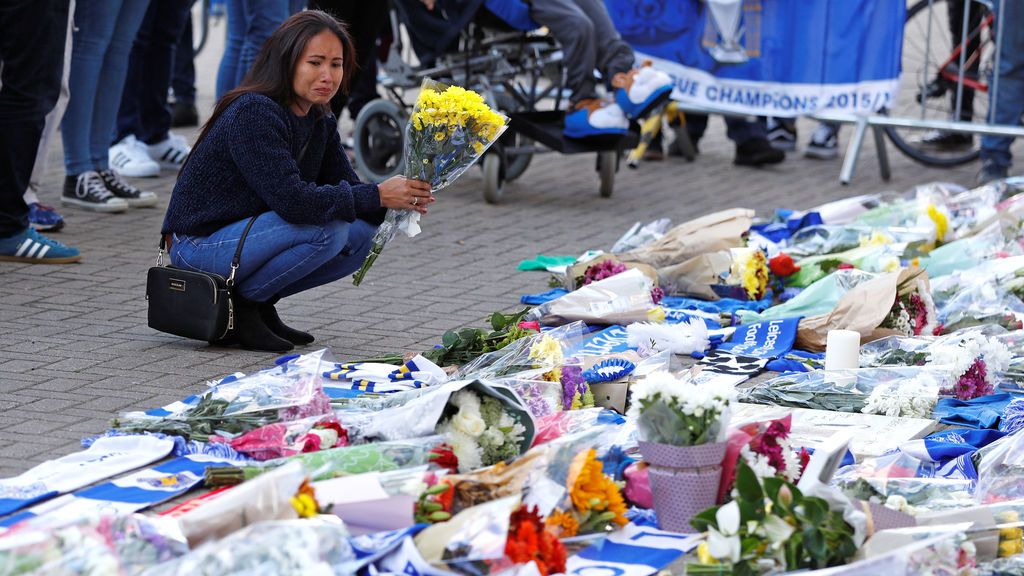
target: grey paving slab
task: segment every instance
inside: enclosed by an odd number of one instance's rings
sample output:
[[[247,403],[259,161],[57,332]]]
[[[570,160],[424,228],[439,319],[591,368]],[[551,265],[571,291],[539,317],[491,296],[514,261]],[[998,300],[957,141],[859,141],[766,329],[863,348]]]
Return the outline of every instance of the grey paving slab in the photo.
[[[484,204],[479,170],[471,170],[457,184],[440,193],[417,238],[395,240],[357,289],[347,279],[282,301],[279,311],[292,325],[311,328],[319,340],[301,352],[328,346],[339,359],[425,349],[447,329],[467,325],[483,326],[490,311],[515,309],[521,294],[547,290],[547,274],[516,272],[516,263],[539,254],[575,255],[589,249],[608,249],[631,224],[667,216],[677,223],[720,209],[743,205],[769,216],[776,207],[805,208],[827,201],[869,192],[904,191],[917,184],[935,180],[970,184],[978,166],[941,170],[918,166],[890,149],[894,177],[887,183],[879,178],[873,141],[866,142],[857,175],[849,187],[838,183],[840,161],[814,161],[793,153],[783,164],[760,170],[732,166],[733,144],[725,138],[723,123],[713,119],[695,162],[674,159],[619,171],[612,199],[600,199],[593,155],[538,154],[522,178],[507,185],[502,205]],[[145,324],[144,275],[155,259],[157,234],[175,178],[169,171],[156,178],[134,180],[135,184],[160,196],[159,206],[110,216],[62,208],[68,227],[55,237],[84,251],[80,265],[40,266],[0,263],[0,477],[16,474],[41,461],[78,449],[77,438],[103,432],[117,411],[157,407],[203,389],[205,382],[236,371],[248,372],[271,364],[276,356],[214,347],[152,332]],[[212,109],[212,83],[219,53],[216,38],[197,60],[201,116]],[[57,206],[63,174],[59,137],[50,153],[50,169],[44,182],[43,201]],[[800,121],[801,142],[806,141],[814,124]],[[852,131],[847,127],[840,136],[844,146]],[[180,132],[194,140],[196,129]],[[352,129],[346,118],[342,131]]]

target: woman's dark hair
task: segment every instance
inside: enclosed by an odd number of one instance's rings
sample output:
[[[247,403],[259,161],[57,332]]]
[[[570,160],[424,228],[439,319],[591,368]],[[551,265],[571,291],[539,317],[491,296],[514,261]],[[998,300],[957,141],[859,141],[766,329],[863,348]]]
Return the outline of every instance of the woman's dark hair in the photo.
[[[318,10],[306,10],[291,16],[265,41],[252,66],[238,87],[225,94],[218,102],[213,113],[204,126],[194,146],[198,146],[222,114],[236,99],[245,94],[252,93],[265,95],[285,107],[290,106],[294,99],[293,84],[294,72],[307,45],[312,38],[325,31],[330,31],[341,41],[343,52],[343,75],[336,98],[344,98],[347,93],[352,76],[356,69],[356,56],[351,37],[342,24],[330,15]],[[320,106],[318,112],[323,115],[330,111],[329,106]]]

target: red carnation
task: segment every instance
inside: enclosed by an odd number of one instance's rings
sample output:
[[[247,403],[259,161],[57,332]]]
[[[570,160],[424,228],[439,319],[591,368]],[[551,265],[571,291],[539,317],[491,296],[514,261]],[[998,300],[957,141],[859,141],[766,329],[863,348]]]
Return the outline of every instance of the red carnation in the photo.
[[[796,265],[793,259],[788,255],[784,253],[781,253],[769,260],[769,266],[772,273],[778,277],[786,277],[791,275],[800,270],[800,267]]]

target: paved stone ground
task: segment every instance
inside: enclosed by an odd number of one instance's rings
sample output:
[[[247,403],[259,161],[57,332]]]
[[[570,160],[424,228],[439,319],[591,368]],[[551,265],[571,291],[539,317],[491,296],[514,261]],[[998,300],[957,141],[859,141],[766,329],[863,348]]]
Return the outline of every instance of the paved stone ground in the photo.
[[[495,207],[482,201],[480,173],[475,169],[439,197],[418,238],[394,241],[358,289],[345,280],[288,299],[279,306],[286,321],[315,333],[318,341],[304,351],[328,346],[339,360],[396,351],[421,350],[436,342],[445,330],[467,324],[481,325],[490,312],[514,308],[521,294],[546,290],[546,274],[517,272],[516,263],[539,254],[577,254],[589,249],[608,249],[632,223],[669,216],[675,224],[720,209],[744,205],[767,217],[778,206],[800,209],[847,196],[887,190],[900,191],[931,180],[972,183],[977,165],[942,171],[918,166],[891,150],[893,177],[889,183],[879,179],[873,142],[866,142],[858,174],[850,187],[838,184],[839,163],[809,160],[794,154],[781,165],[760,170],[732,166],[733,145],[724,136],[724,124],[714,118],[695,163],[674,159],[619,173],[612,199],[600,199],[593,155],[562,156],[555,154],[538,155],[520,180],[507,186],[504,203]],[[77,450],[80,438],[105,431],[110,418],[120,411],[157,407],[202,389],[205,381],[236,371],[251,371],[271,364],[275,355],[218,348],[157,333],[146,327],[145,276],[156,255],[155,243],[174,176],[167,172],[159,178],[135,181],[138,186],[157,192],[164,201],[157,208],[134,210],[116,216],[63,209],[68,227],[56,237],[83,250],[84,260],[77,265],[41,266],[0,263],[0,477],[16,474],[43,460]],[[201,114],[212,109],[212,89],[220,48],[214,40],[197,59]],[[63,174],[59,141],[53,148],[43,201],[57,205]],[[801,121],[801,141],[806,140],[814,125]],[[196,130],[183,132],[194,139]]]

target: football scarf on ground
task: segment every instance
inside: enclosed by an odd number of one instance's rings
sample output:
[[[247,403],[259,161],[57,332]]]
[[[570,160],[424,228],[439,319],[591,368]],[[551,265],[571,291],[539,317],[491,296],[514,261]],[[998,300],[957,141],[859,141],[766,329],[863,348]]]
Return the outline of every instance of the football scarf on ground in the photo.
[[[900,446],[900,451],[932,466],[922,466],[917,475],[921,477],[935,477],[951,479],[962,479],[977,480],[977,472],[970,458],[977,450],[1003,437],[1005,433],[994,430],[951,429],[929,435],[925,438],[912,440]]]
[[[796,338],[800,317],[765,321],[737,327],[730,341],[720,345],[717,349],[739,356],[746,356],[769,359],[782,357],[791,351]]]
[[[724,375],[741,377],[745,380],[758,374],[765,369],[768,359],[749,356],[736,355],[720,350],[714,350],[707,353],[699,362],[703,370]]]
[[[12,513],[41,500],[71,491],[93,483],[149,464],[166,456],[174,446],[174,441],[152,436],[134,435],[100,438],[86,450],[45,462],[16,477],[0,480],[0,516]]]
[[[394,365],[378,363],[338,363],[322,374],[325,379],[338,382],[338,386],[324,385],[324,391],[330,398],[349,397],[348,390],[377,393],[391,393],[417,389],[427,386],[441,384],[447,380],[447,374],[439,366],[420,355],[418,355],[396,369]]]
[[[604,540],[584,549],[567,560],[566,574],[592,575],[647,576],[656,573],[695,548],[703,538],[701,535],[688,535],[662,531],[654,528],[630,523],[620,531],[612,533]]]
[[[0,527],[8,528],[25,520],[32,524],[59,523],[99,512],[125,514],[137,511],[164,502],[181,494],[202,483],[207,466],[226,466],[239,465],[235,462],[205,455],[196,454],[173,459],[153,467],[37,505],[0,521]],[[134,437],[110,437],[114,439]]]

